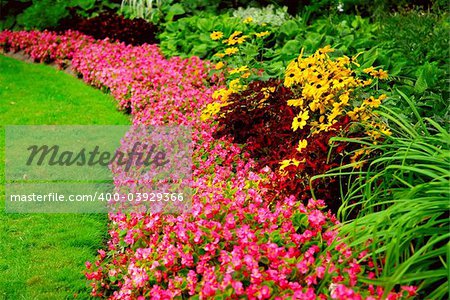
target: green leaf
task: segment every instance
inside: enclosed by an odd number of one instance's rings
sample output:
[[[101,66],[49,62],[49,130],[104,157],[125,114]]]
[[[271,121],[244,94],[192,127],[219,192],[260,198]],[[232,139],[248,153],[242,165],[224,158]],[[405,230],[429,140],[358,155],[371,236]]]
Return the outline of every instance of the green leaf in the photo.
[[[280,32],[284,34],[289,38],[293,38],[298,32],[299,30],[298,26],[296,22],[292,20],[290,20],[286,22],[280,27]]]
[[[174,16],[181,15],[185,13],[185,11],[182,5],[178,3],[174,4],[175,5],[170,6],[169,10],[165,18],[166,21],[168,22],[172,21]]]
[[[417,93],[422,93],[426,90],[431,86],[432,86],[436,83],[437,79],[438,68],[434,65],[427,62],[423,66],[419,67],[416,73],[416,74],[418,78],[415,84],[415,88],[414,88]]]
[[[284,67],[282,63],[283,62],[277,61],[269,65],[266,69],[267,74],[273,76],[277,76],[281,75],[284,71]]]
[[[307,219],[307,215],[303,213],[302,213],[297,212],[293,214],[292,219],[292,223],[296,229],[300,228],[304,226],[308,225]]]
[[[284,45],[281,51],[281,54],[287,56],[293,56],[291,55],[297,56],[300,51],[301,45],[299,41],[295,40],[290,40]]]
[[[428,90],[428,85],[425,77],[423,72],[421,72],[416,82],[414,87],[414,91],[418,93],[423,93],[427,88]]]
[[[95,4],[96,1],[94,0],[76,0],[78,1],[73,1],[73,6],[78,6],[85,10],[88,10],[93,8]]]
[[[268,257],[264,256],[260,258],[260,262],[265,265],[269,265],[270,261],[269,261]]]
[[[212,30],[213,32],[213,23],[212,19],[206,18],[204,19],[198,19],[197,22],[197,28],[201,31],[206,33],[209,35]]]
[[[372,66],[375,61],[378,57],[378,53],[377,48],[373,48],[363,54],[363,58],[361,62],[361,69],[364,69],[369,67]]]

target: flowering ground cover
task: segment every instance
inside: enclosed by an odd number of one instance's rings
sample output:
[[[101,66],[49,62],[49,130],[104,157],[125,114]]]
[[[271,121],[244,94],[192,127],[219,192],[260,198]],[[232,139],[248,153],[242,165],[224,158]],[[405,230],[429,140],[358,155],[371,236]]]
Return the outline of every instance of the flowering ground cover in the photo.
[[[381,299],[384,295],[391,299],[401,299],[415,295],[415,287],[403,286],[387,291],[371,282],[383,267],[366,250],[355,249],[339,241],[336,216],[328,211],[323,201],[285,195],[279,186],[271,184],[279,179],[283,170],[291,166],[300,167],[302,157],[290,157],[291,151],[280,156],[281,168],[275,164],[262,165],[247,144],[237,144],[229,134],[217,134],[220,125],[210,112],[215,110],[217,101],[221,101],[220,109],[232,103],[233,96],[244,87],[226,83],[220,76],[210,76],[210,64],[194,57],[186,59],[176,58],[165,59],[155,45],[131,46],[106,40],[98,41],[75,32],[69,32],[61,36],[51,32],[13,32],[5,31],[0,34],[0,46],[7,51],[23,51],[37,61],[46,62],[54,61],[61,66],[68,64],[90,85],[110,92],[118,102],[119,107],[132,114],[134,124],[154,125],[181,124],[193,126],[194,191],[192,212],[178,215],[123,213],[109,214],[108,245],[98,251],[99,255],[96,261],[87,263],[86,277],[90,281],[93,296],[115,299],[234,298],[245,296],[250,299]],[[304,98],[291,103],[292,117],[288,125],[293,131],[302,130],[309,114],[321,122],[321,114],[334,108],[336,118],[344,113],[345,97],[341,97],[340,105],[314,109],[316,94],[302,94]],[[381,99],[371,97],[364,104],[352,105],[346,114],[365,121],[370,117],[368,108]],[[339,70],[336,79],[345,81],[341,89],[364,84],[358,82],[347,68]],[[291,88],[292,82],[276,83],[275,90],[267,92],[268,98],[276,89]],[[299,153],[306,146],[300,136],[293,137]],[[123,184],[123,173],[116,169],[115,180],[117,185]],[[298,75],[294,78],[300,84],[313,84]],[[326,132],[337,123],[329,117]],[[324,62],[328,59],[325,51],[317,53]],[[290,77],[291,68],[287,69],[286,81]],[[340,97],[347,91],[338,89]],[[304,62],[318,59],[312,56]],[[211,117],[205,118],[205,109]],[[374,68],[365,73],[375,72]]]

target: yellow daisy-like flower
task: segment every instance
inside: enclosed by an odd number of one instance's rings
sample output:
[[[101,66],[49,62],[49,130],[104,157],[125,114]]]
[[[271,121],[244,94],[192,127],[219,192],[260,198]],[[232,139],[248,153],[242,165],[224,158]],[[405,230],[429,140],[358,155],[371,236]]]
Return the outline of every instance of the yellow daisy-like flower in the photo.
[[[363,72],[369,74],[373,74],[371,73],[375,72],[377,71],[373,68],[375,67],[370,66],[372,67],[366,68],[364,69]]]
[[[390,136],[392,135],[392,131],[388,128],[383,128],[385,129],[381,129],[381,133],[386,134],[384,135]]]
[[[248,71],[249,70],[247,66],[244,66],[230,70],[230,72],[229,72],[231,75],[234,74]]]
[[[259,37],[263,37],[271,34],[270,33],[269,31],[265,31],[263,32],[255,33],[255,36],[261,38]]]
[[[297,151],[302,152],[302,150],[306,148],[308,144],[306,139],[302,139],[301,141],[300,139],[297,149]]]
[[[220,58],[223,58],[225,55],[225,53],[217,53],[213,55]]]
[[[363,87],[364,86],[368,86],[372,84],[372,79],[369,79],[362,82]]]
[[[243,74],[242,73],[241,78],[247,79],[245,78],[247,78],[252,74],[249,72],[247,72]]]
[[[215,100],[219,100],[219,98],[222,102],[226,102],[228,98],[228,97],[231,93],[232,92],[226,89],[227,88],[223,88],[215,91],[214,92],[212,96],[213,99]]]
[[[373,76],[378,78],[382,80],[387,79],[388,79],[388,73],[382,69],[378,70],[375,75],[374,73]]]
[[[372,96],[369,97],[369,98],[363,101],[363,104],[371,107],[377,108],[381,104],[381,100],[379,98],[375,98]]]
[[[243,36],[236,39],[235,40],[237,44],[241,44],[245,42],[245,40],[249,37],[246,35]]]
[[[291,159],[283,160],[284,161],[280,162],[280,170],[282,170],[289,166],[293,165],[297,167],[301,163],[303,163],[307,160],[305,159],[299,161],[296,159],[295,158]]]
[[[223,68],[225,64],[223,62],[219,62],[215,65],[215,69],[218,70],[222,69]]]
[[[296,131],[298,129],[303,129],[307,122],[306,122],[309,118],[309,113],[306,109],[306,111],[299,113],[299,115],[293,119],[292,127],[293,131]]]
[[[223,37],[223,33],[220,31],[215,31],[210,34],[210,38],[213,40],[218,40],[222,38]]]
[[[298,73],[299,72],[298,69],[293,69],[288,73],[287,73],[285,77],[284,84],[286,87],[290,87],[296,83],[297,83]]]
[[[291,162],[291,161],[289,158],[288,160],[284,160],[280,162],[280,170],[282,170],[289,166],[290,166]]]
[[[246,17],[248,18],[244,19],[243,23],[245,24],[249,24],[249,23],[253,22],[253,18],[251,17]]]
[[[304,100],[302,99],[292,99],[287,101],[288,106],[301,107],[303,106]]]
[[[203,121],[205,121],[211,118],[219,113],[222,106],[224,106],[223,104],[217,103],[210,103],[212,104],[208,104],[207,106],[202,112],[200,119]]]
[[[230,55],[234,54],[238,52],[238,48],[236,47],[230,47],[226,49],[225,48],[225,53],[226,55]]]
[[[234,92],[238,92],[244,89],[246,87],[242,85],[239,78],[232,80],[229,85],[229,87],[230,91]]]
[[[231,34],[229,38],[224,40],[223,43],[225,43],[229,45],[234,45],[238,43],[239,41],[243,42],[242,39],[243,38],[244,41],[247,36],[245,36],[240,38],[237,37],[243,33],[240,31],[236,31],[232,34]]]

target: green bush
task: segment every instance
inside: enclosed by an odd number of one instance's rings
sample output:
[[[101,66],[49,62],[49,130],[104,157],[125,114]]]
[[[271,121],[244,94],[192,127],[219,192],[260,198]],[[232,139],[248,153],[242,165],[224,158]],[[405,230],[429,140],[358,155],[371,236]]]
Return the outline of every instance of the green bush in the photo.
[[[259,25],[268,24],[268,25],[279,26],[281,25],[291,18],[287,11],[287,7],[280,8],[276,8],[272,5],[262,8],[250,7],[245,9],[241,7],[234,11],[233,14],[234,17],[237,17],[243,20],[250,18]]]
[[[375,33],[378,27],[372,24],[366,19],[356,16],[347,16],[343,18],[325,18],[318,20],[311,26],[306,25],[301,19],[290,19],[278,26],[264,26],[256,24],[244,24],[243,19],[225,14],[217,16],[209,14],[201,14],[196,16],[180,19],[166,24],[165,30],[159,37],[161,41],[161,49],[166,56],[180,56],[185,57],[195,55],[205,59],[212,59],[217,52],[216,45],[208,36],[214,31],[221,31],[227,37],[236,31],[246,32],[252,26],[260,31],[268,31],[272,34],[266,38],[263,47],[267,49],[261,58],[264,63],[264,69],[270,76],[275,77],[281,76],[286,64],[297,56],[301,48],[305,48],[305,54],[314,53],[318,48],[330,45],[342,54],[352,54],[376,46]]]
[[[25,30],[37,29],[39,30],[53,28],[58,26],[61,20],[69,16],[71,11],[83,17],[88,17],[96,15],[100,11],[107,9],[118,9],[119,5],[113,0],[38,0],[33,0],[31,1],[20,1],[25,3],[23,11],[12,10],[8,11],[8,15],[4,17],[3,28],[27,29]]]

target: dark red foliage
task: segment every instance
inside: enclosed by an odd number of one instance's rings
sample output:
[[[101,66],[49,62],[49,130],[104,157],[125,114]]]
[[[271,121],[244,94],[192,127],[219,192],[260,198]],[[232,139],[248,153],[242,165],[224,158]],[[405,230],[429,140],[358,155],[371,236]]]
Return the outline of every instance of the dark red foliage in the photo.
[[[294,97],[291,90],[283,86],[281,82],[276,80],[270,80],[265,82],[257,81],[249,84],[248,89],[240,94],[231,94],[228,101],[232,104],[222,108],[223,117],[219,119],[219,125],[215,134],[217,138],[228,136],[233,138],[235,142],[242,144],[257,162],[258,167],[262,168],[267,165],[273,170],[279,170],[281,160],[295,158],[300,161],[306,160],[297,167],[291,166],[284,169],[285,174],[278,174],[277,179],[268,186],[273,192],[274,200],[290,195],[294,195],[301,199],[306,201],[311,197],[310,180],[312,176],[321,174],[349,160],[344,154],[353,149],[351,144],[339,144],[331,148],[329,144],[330,138],[338,135],[347,130],[350,122],[349,118],[345,117],[335,124],[332,130],[311,136],[309,126],[295,132],[290,128],[294,117],[298,112],[298,108],[287,105],[287,101]],[[317,198],[325,200],[331,209],[336,210],[340,204],[340,186],[337,178],[329,178],[313,181],[312,185]],[[298,142],[302,139],[308,140],[308,146],[301,153],[297,151]],[[275,88],[274,92],[270,94],[266,92],[268,88]]]
[[[154,44],[158,42],[156,38],[158,27],[151,23],[139,18],[131,20],[126,18],[111,11],[107,11],[102,13],[96,17],[87,19],[76,16],[63,20],[56,31],[75,30],[98,39],[103,39],[108,38],[115,41],[125,42],[126,44],[137,45],[141,45],[145,43],[150,44]]]

